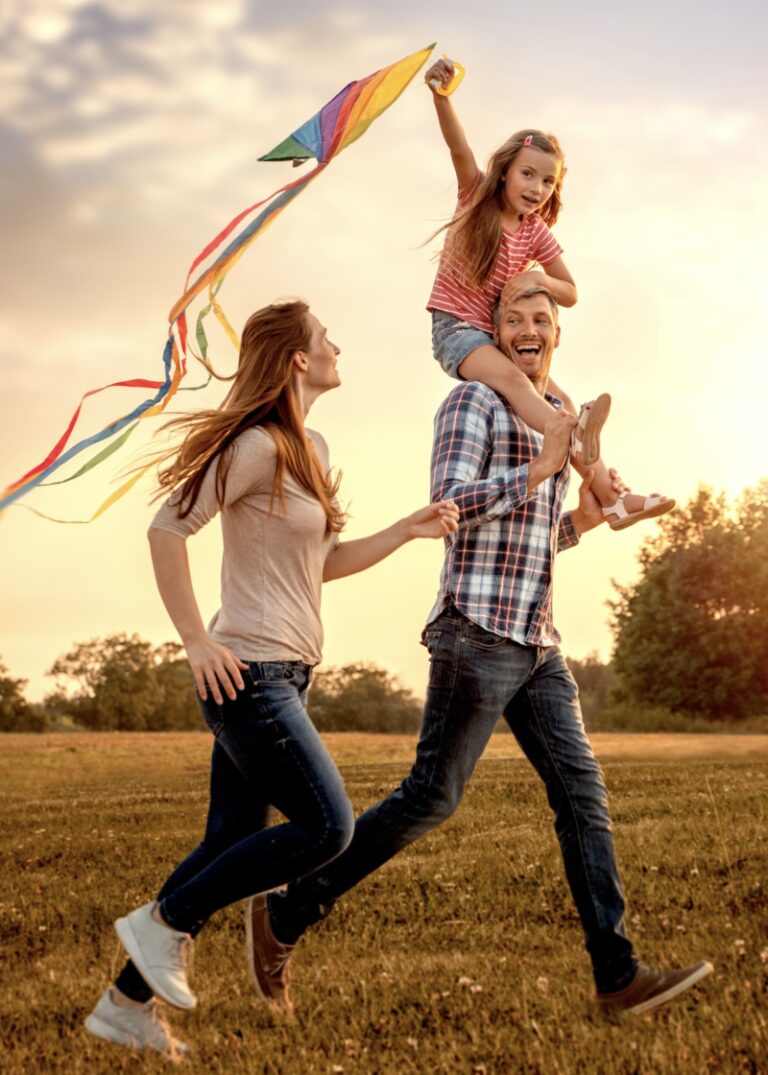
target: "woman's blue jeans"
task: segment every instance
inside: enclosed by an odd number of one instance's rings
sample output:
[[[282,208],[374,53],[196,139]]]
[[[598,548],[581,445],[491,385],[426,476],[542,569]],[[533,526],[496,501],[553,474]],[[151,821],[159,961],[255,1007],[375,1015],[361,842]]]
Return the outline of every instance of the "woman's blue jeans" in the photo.
[[[225,696],[221,707],[210,697],[199,705],[215,738],[211,764],[209,812],[203,841],[171,874],[158,894],[161,916],[173,928],[196,935],[211,915],[222,908],[251,895],[274,888],[318,869],[345,849],[353,834],[354,816],[338,770],[306,712],[305,703],[311,668],[302,662],[253,662],[243,673],[245,687],[233,702]],[[150,998],[151,991],[130,961],[119,974],[115,984],[126,995],[141,1002]],[[270,807],[274,805],[287,819],[281,824],[268,826]]]
[[[449,607],[425,631],[430,657],[430,680],[415,763],[403,783],[384,800],[358,817],[352,843],[343,854],[314,874],[292,882],[284,893],[274,893],[268,898],[273,926],[278,939],[291,944],[308,927],[328,913],[336,899],[412,842],[426,834],[453,814],[500,715],[504,716],[523,751],[544,782],[564,862],[566,875],[583,926],[598,991],[621,989],[633,979],[637,965],[624,926],[625,907],[614,850],[606,792],[602,776],[584,729],[575,682],[558,647],[524,646],[487,632]]]

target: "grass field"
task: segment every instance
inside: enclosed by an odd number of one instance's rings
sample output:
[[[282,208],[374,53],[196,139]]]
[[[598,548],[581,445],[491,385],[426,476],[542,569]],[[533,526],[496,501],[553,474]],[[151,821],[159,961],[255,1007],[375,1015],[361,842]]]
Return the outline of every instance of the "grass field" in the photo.
[[[768,1072],[768,909],[766,901],[768,737],[597,735],[592,738],[606,773],[629,906],[629,928],[643,960],[668,964],[710,958],[716,971],[687,999],[649,1016],[607,1020],[594,1011],[587,958],[565,883],[543,791],[509,735],[495,737],[456,816],[439,831],[399,856],[338,904],[331,918],[304,938],[293,961],[297,1015],[290,1023],[274,1018],[256,1003],[244,966],[240,908],[229,908],[215,918],[198,941],[192,983],[202,1002],[194,1014],[171,1013],[173,1027],[195,1050],[184,1066],[189,1072],[260,1073],[398,1073],[633,1073]],[[96,1041],[82,1029],[82,1021],[122,959],[111,921],[150,897],[172,865],[198,841],[206,811],[208,738],[202,734],[1,736],[0,741],[2,979],[0,983],[0,1070],[2,1074],[167,1071],[167,1061]],[[357,810],[381,798],[405,773],[414,743],[411,737],[327,735]]]

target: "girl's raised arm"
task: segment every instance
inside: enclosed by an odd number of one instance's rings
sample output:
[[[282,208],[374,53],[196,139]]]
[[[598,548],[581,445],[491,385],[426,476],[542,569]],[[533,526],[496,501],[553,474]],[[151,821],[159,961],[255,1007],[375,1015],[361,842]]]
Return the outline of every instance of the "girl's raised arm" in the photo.
[[[452,161],[457,178],[459,191],[464,191],[474,183],[479,171],[474,155],[469,145],[450,98],[434,91],[432,80],[446,87],[454,76],[454,69],[450,61],[441,59],[431,66],[425,74],[425,80],[432,92],[436,111],[441,132],[450,151]]]

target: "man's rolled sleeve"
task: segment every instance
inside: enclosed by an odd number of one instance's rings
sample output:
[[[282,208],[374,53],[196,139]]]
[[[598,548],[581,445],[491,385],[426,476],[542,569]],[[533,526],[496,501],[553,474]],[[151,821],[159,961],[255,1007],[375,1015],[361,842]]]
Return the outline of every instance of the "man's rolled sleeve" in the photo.
[[[561,518],[558,529],[557,551],[560,552],[579,544],[580,538],[574,526],[571,512],[566,512]]]
[[[528,491],[528,463],[511,468],[503,474],[487,478],[481,478],[493,449],[494,433],[494,406],[491,391],[474,382],[470,382],[452,391],[436,414],[431,469],[431,498],[433,502],[452,499],[458,507],[461,527],[475,526],[505,516],[533,497]]]

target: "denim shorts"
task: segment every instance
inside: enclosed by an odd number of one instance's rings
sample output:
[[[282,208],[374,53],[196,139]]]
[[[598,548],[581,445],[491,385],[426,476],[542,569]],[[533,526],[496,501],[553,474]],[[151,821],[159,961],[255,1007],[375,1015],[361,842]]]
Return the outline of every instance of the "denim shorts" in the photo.
[[[434,357],[448,375],[457,379],[462,379],[458,371],[459,366],[469,354],[481,346],[489,344],[494,346],[494,341],[491,335],[443,311],[435,310],[432,313],[432,341]]]

